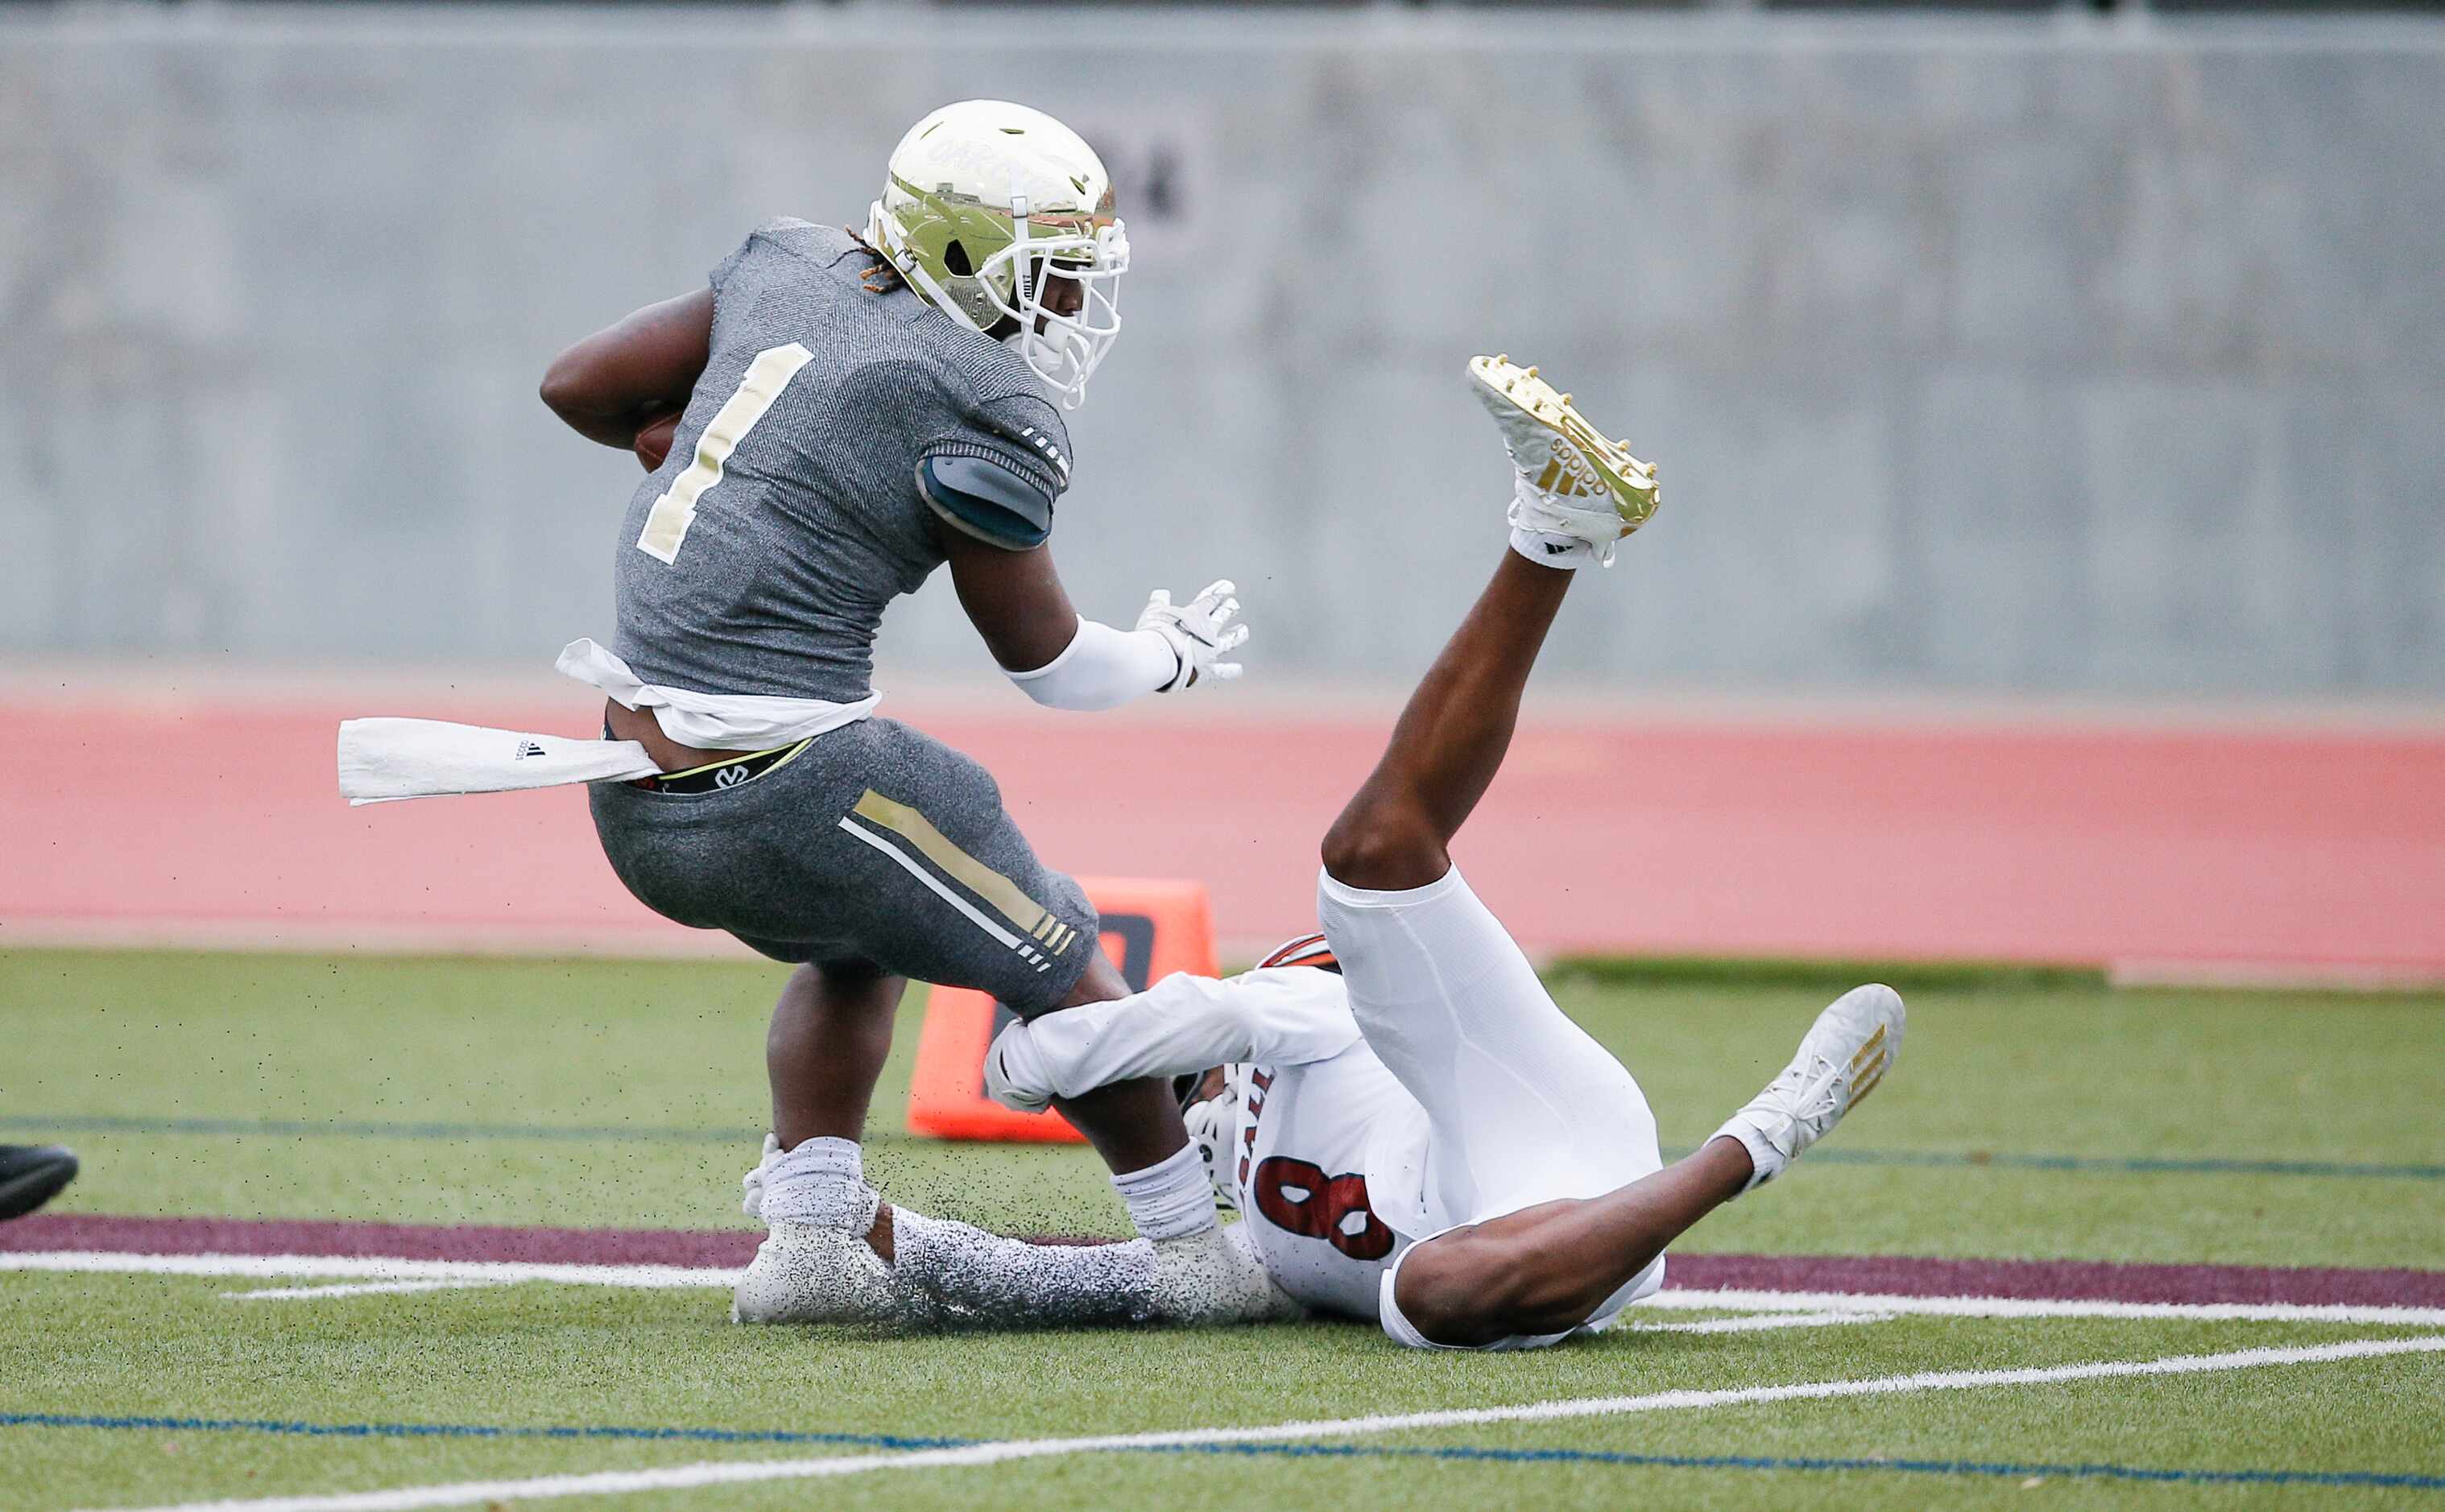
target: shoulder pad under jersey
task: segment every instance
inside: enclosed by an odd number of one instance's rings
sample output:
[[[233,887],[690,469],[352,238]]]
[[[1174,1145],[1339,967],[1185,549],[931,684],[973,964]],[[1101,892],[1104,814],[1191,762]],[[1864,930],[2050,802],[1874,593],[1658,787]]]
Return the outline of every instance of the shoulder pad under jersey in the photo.
[[[1025,551],[1040,545],[1049,538],[1055,497],[1038,483],[992,459],[973,456],[931,455],[919,461],[917,473],[920,491],[935,513],[962,532],[1005,550]]]

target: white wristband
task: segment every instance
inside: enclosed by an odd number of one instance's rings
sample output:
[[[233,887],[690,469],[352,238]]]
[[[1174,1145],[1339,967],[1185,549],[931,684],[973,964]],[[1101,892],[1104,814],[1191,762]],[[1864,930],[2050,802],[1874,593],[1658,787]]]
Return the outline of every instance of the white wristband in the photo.
[[[1076,634],[1060,655],[1041,668],[1005,674],[1035,701],[1045,706],[1084,712],[1109,709],[1167,686],[1183,675],[1180,659],[1165,637],[1148,630],[1124,631],[1080,617]]]

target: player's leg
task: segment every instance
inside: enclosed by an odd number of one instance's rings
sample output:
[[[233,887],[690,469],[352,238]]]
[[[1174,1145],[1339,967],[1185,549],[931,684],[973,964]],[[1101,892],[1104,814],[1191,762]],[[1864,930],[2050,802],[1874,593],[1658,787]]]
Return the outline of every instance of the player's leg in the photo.
[[[1004,809],[997,783],[973,760],[896,721],[875,719],[822,737],[800,762],[715,799],[742,806],[737,817],[709,811],[735,845],[718,853],[729,880],[723,924],[776,957],[852,953],[864,965],[855,976],[831,970],[795,981],[777,1012],[768,1055],[775,1100],[775,1137],[754,1179],[775,1237],[740,1286],[738,1315],[748,1320],[816,1320],[794,1300],[825,1290],[817,1266],[795,1249],[831,1253],[852,1298],[874,1297],[879,1283],[861,1256],[841,1257],[843,1236],[862,1240],[878,1210],[856,1141],[887,1039],[894,976],[982,990],[1028,1017],[1127,994],[1127,983],[1101,952],[1095,909],[1072,879],[1043,867]],[[1222,1247],[1209,1189],[1167,1088],[1156,1080],[1106,1087],[1063,1108],[1117,1173],[1113,1183],[1139,1231],[1155,1241],[1180,1320],[1225,1320],[1270,1308],[1260,1271]],[[636,890],[646,864],[614,849],[612,858]],[[761,889],[739,884],[768,868],[775,873]],[[751,814],[744,801],[777,781]],[[778,1224],[825,1229],[812,1237]]]
[[[1559,1204],[1656,1178],[1661,1165],[1652,1114],[1634,1077],[1556,1007],[1517,945],[1451,864],[1448,847],[1498,771],[1510,744],[1521,692],[1573,576],[1653,509],[1653,473],[1597,434],[1535,373],[1483,360],[1470,365],[1480,397],[1498,420],[1517,470],[1511,551],[1405,707],[1383,757],[1327,835],[1318,907],[1369,1045],[1427,1110],[1431,1131],[1409,1233],[1471,1223],[1502,1232]],[[1598,1307],[1661,1281],[1652,1264],[1663,1244],[1608,1232],[1588,1241],[1641,1253],[1639,1266],[1587,1299],[1563,1330],[1584,1323]],[[1403,1337],[1405,1299],[1394,1297],[1410,1257],[1461,1250],[1471,1229],[1419,1244],[1387,1279],[1385,1326]],[[1698,1168],[1663,1179],[1660,1189],[1685,1207],[1701,1199],[1711,1172]],[[1529,1294],[1528,1300],[1558,1314],[1583,1299]],[[1420,1301],[1444,1328],[1439,1289]],[[1658,1199],[1656,1229],[1668,1227],[1673,1210]],[[1446,1279],[1435,1263],[1418,1269],[1428,1284]],[[1525,1304],[1501,1310],[1503,1319],[1533,1315]]]
[[[76,1156],[65,1147],[0,1145],[0,1221],[22,1217],[40,1208],[68,1185],[80,1169]]]
[[[1188,1142],[1178,1101],[1167,1083],[1158,1078],[1142,1078],[1100,1088],[1075,1098],[1055,1100],[1055,1108],[1085,1135],[1113,1173],[1134,1173],[1157,1167],[1186,1151]],[[1132,989],[1097,943],[1088,968],[1077,983],[1051,1012],[1129,997]]]
[[[861,1139],[873,1091],[890,1048],[895,1013],[907,979],[887,972],[869,961],[804,963],[786,982],[768,1027],[766,1053],[773,1111],[772,1130],[783,1150],[813,1138]]]
[[[1522,690],[1577,569],[1594,562],[1610,563],[1614,543],[1651,516],[1658,500],[1654,470],[1599,434],[1533,369],[1480,357],[1469,364],[1473,391],[1496,420],[1516,472],[1510,548],[1486,588],[1411,695],[1377,766],[1327,833],[1324,848],[1328,872],[1349,886],[1380,890],[1420,887],[1434,881],[1449,868],[1446,848],[1490,783],[1508,749]]]
[[[735,1298],[735,1316],[748,1321],[868,1321],[902,1328],[1047,1328],[1141,1323],[1156,1319],[1157,1257],[1150,1242],[1090,1246],[1032,1244],[880,1201],[864,1181],[857,1143],[890,1039],[893,1014],[906,981],[866,961],[803,965],[793,973],[775,1010],[767,1044],[775,1117],[765,1163],[756,1171],[754,1207],[774,1228]],[[1128,1143],[1144,1117],[1113,1095],[1153,1087],[1175,1118],[1178,1108],[1161,1083],[1140,1082],[1104,1090],[1064,1107],[1073,1121],[1125,1126],[1125,1136],[1101,1149],[1115,1169],[1133,1172],[1165,1157]],[[1069,995],[1073,1004],[1126,995],[1126,980],[1100,956]]]
[[[874,1089],[890,1048],[894,1018],[908,980],[866,961],[801,964],[785,985],[769,1025],[766,1049],[775,1144],[784,1152],[812,1138],[861,1139]],[[1170,1158],[1185,1142],[1177,1102],[1159,1079],[1122,1083],[1055,1104],[1116,1171],[1135,1171]],[[1078,982],[1055,1008],[1115,999],[1129,994],[1126,980],[1098,947]],[[767,954],[787,947],[766,943]]]
[[[839,821],[841,865],[868,868],[876,901],[859,925],[880,961],[919,980],[980,987],[1026,1017],[1128,995],[1126,980],[1102,953],[1096,911],[1073,880],[1043,867],[1003,807],[999,788],[979,764],[921,734],[887,720],[868,721],[889,747],[873,770],[889,774],[890,794],[870,787]],[[1107,1087],[1058,1106],[1104,1156],[1134,1227],[1156,1245],[1158,1308],[1174,1322],[1226,1322],[1283,1315],[1288,1305],[1247,1254],[1224,1243],[1202,1158],[1187,1139],[1177,1104],[1164,1082],[1145,1079]]]
[[[1175,1223],[1161,1248],[1144,1239],[1126,1245],[1035,1245],[882,1202],[865,1180],[857,1143],[904,980],[865,963],[801,967],[786,989],[767,1042],[775,1092],[775,1135],[751,1179],[750,1210],[772,1227],[735,1296],[734,1316],[743,1322],[880,1322],[896,1328],[1088,1326],[1148,1321],[1235,1320],[1278,1313],[1272,1297],[1230,1307],[1225,1320],[1182,1316],[1213,1313],[1213,1296],[1251,1290],[1239,1249],[1199,1234],[1204,1225]],[[1180,1115],[1167,1085],[1150,1079],[1116,1085],[1059,1105],[1073,1123],[1123,1132],[1099,1145],[1127,1200],[1163,1184],[1143,1174],[1168,1160],[1142,1130],[1153,1122],[1126,1100],[1152,1089],[1172,1120]],[[1126,995],[1127,983],[1109,961],[1098,956],[1064,1006]],[[1213,1202],[1201,1187],[1196,1214],[1210,1215]]]
[[[1522,690],[1575,573],[1540,564],[1506,550],[1491,581],[1409,699],[1380,760],[1327,832],[1321,851],[1328,874],[1350,887],[1377,890],[1410,888],[1433,883],[1451,868],[1447,847],[1501,767],[1512,737]]]
[[[1500,768],[1510,740],[1522,690],[1575,571],[1652,507],[1652,476],[1578,420],[1563,398],[1521,370],[1481,359],[1470,369],[1520,472],[1512,547],[1403,710],[1383,756],[1325,837],[1318,908],[1369,1045],[1427,1110],[1433,1135],[1420,1193],[1386,1192],[1407,1233],[1470,1221],[1499,1203],[1518,1207],[1557,1197],[1590,1197],[1658,1168],[1652,1114],[1632,1075],[1555,1006],[1523,954],[1453,866],[1447,847]],[[1601,455],[1607,494],[1571,495],[1615,499],[1596,512],[1542,499],[1536,479],[1566,473],[1558,457],[1570,446],[1575,478]],[[1558,426],[1564,422],[1594,439],[1576,446]],[[1574,525],[1585,538],[1559,533],[1555,525]]]
[[[892,1016],[906,980],[862,961],[801,965],[783,991],[767,1039],[775,1129],[750,1180],[749,1211],[768,1223],[769,1236],[734,1294],[734,1318],[749,1322],[874,1322],[905,1327],[1076,1324],[1146,1321],[1156,1316],[1157,1255],[1150,1247],[1077,1249],[1029,1245],[883,1203],[865,1179],[860,1140],[873,1087],[889,1046]],[[1167,1159],[1140,1129],[1152,1120],[1127,1100],[1151,1089],[1173,1122],[1180,1114],[1167,1086],[1147,1080],[1108,1088],[1062,1106],[1073,1122],[1123,1131],[1101,1146],[1126,1198],[1149,1183],[1136,1174]],[[1126,995],[1126,981],[1100,957],[1068,996],[1077,1003]]]
[[[1897,1055],[1906,1022],[1903,1005],[1892,989],[1872,983],[1846,994],[1819,1016],[1791,1064],[1692,1155],[1618,1189],[1590,1199],[1553,1201],[1437,1236],[1404,1255],[1393,1277],[1400,1323],[1416,1335],[1405,1341],[1470,1349],[1512,1338],[1551,1338],[1579,1327],[1655,1263],[1671,1242],[1721,1204],[1770,1180],[1822,1136],[1880,1082]]]

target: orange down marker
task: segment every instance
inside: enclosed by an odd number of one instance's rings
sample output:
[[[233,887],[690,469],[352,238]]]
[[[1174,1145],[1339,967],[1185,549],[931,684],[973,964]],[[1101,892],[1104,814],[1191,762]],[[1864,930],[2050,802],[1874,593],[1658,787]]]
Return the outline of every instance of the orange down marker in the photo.
[[[930,990],[911,1088],[906,1121],[912,1132],[950,1140],[1079,1143],[1084,1137],[1055,1113],[1019,1113],[991,1101],[982,1092],[983,1056],[1009,1010],[980,990],[936,986]],[[1186,881],[1103,878],[1079,880],[1101,917],[1101,945],[1134,991],[1178,971],[1212,976],[1218,972],[1208,893],[1204,884]]]

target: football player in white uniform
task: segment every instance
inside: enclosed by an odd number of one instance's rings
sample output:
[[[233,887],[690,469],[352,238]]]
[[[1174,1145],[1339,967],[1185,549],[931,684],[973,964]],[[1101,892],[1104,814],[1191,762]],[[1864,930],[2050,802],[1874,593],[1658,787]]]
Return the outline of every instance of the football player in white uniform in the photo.
[[[1716,1206],[1772,1179],[1879,1082],[1894,1062],[1904,1030],[1903,1003],[1888,986],[1855,988],[1820,1015],[1791,1063],[1695,1153],[1666,1167],[1652,1112],[1633,1074],[1559,1011],[1507,932],[1472,892],[1446,849],[1502,762],[1527,675],[1578,567],[1601,561],[1656,508],[1655,471],[1597,432],[1533,369],[1479,357],[1469,366],[1478,396],[1494,415],[1518,471],[1508,551],[1490,584],[1411,697],[1382,759],[1324,838],[1318,904],[1323,932],[1225,981],[1176,975],[1145,993],[1012,1024],[987,1055],[987,1090],[1011,1107],[1036,1108],[1130,1077],[1188,1074],[1201,1078],[1190,1119],[1221,1195],[1245,1215],[1232,1232],[1293,1299],[1316,1311],[1373,1319],[1409,1347],[1496,1350],[1540,1347],[1602,1326],[1662,1284],[1665,1247]]]

